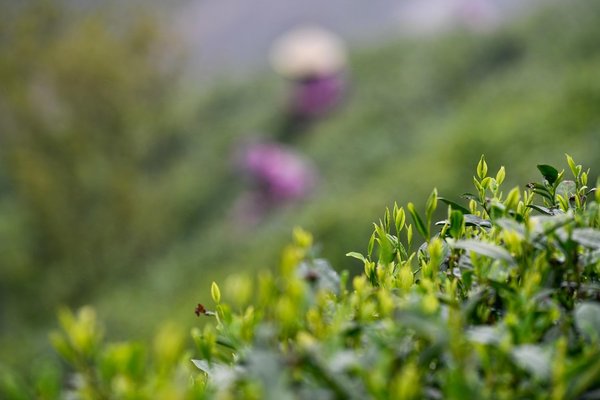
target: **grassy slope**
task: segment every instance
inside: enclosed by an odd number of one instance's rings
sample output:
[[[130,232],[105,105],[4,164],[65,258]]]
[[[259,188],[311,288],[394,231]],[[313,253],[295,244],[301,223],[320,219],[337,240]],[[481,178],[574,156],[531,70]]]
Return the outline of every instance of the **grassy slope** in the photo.
[[[227,161],[236,141],[247,133],[273,131],[283,89],[270,76],[239,84],[218,85],[205,96],[205,101],[198,107],[196,124],[183,139],[186,149],[174,178],[181,182],[174,198],[197,200],[181,206],[189,207],[187,231],[167,255],[151,263],[130,279],[102,289],[95,302],[114,336],[146,337],[154,325],[168,317],[190,326],[198,323],[192,313],[195,302],[208,302],[210,281],[223,279],[228,272],[274,266],[293,226],[300,225],[313,232],[323,247],[323,254],[339,269],[359,267],[343,255],[350,250],[363,250],[370,233],[371,222],[377,219],[386,205],[413,201],[419,205],[434,186],[450,198],[470,189],[471,172],[481,153],[486,153],[491,172],[506,164],[509,185],[527,183],[534,165],[541,162],[562,165],[565,151],[597,173],[600,167],[600,113],[600,50],[593,39],[600,37],[600,29],[595,22],[600,15],[600,6],[590,5],[586,11],[572,6],[573,17],[563,12],[548,12],[530,22],[517,24],[491,36],[475,37],[460,32],[428,42],[402,41],[354,55],[351,60],[353,89],[346,106],[314,128],[296,144],[320,167],[321,183],[317,194],[306,203],[276,212],[256,228],[246,232],[237,228],[228,211],[243,185],[232,178]]]

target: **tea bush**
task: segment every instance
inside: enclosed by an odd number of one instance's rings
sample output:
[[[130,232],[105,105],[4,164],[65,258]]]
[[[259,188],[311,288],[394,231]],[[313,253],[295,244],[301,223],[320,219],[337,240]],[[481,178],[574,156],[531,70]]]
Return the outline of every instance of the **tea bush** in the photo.
[[[310,134],[298,139],[298,148],[313,160],[322,178],[311,201],[274,213],[250,233],[238,230],[238,220],[226,218],[243,187],[231,172],[228,155],[250,135],[261,132],[259,139],[270,140],[281,123],[275,113],[284,94],[276,77],[258,72],[239,79],[208,77],[203,85],[181,73],[179,60],[167,56],[180,42],[139,14],[150,9],[133,6],[129,15],[106,5],[124,2],[91,2],[100,13],[91,16],[85,7],[65,10],[61,2],[45,0],[0,1],[0,49],[0,281],[0,363],[13,367],[30,368],[25,362],[48,350],[45,335],[57,304],[78,305],[92,303],[113,335],[150,334],[158,321],[168,318],[183,320],[188,310],[180,305],[209,300],[196,292],[203,281],[219,280],[242,265],[249,270],[272,264],[293,225],[300,225],[313,232],[323,246],[322,257],[357,274],[361,267],[345,259],[345,250],[359,248],[369,233],[371,219],[388,203],[424,202],[432,186],[454,199],[470,181],[470,166],[463,163],[483,153],[510,166],[509,186],[532,179],[531,158],[558,164],[561,152],[567,152],[598,172],[600,117],[600,49],[593,40],[600,35],[600,2],[577,0],[561,2],[531,19],[516,18],[498,31],[481,36],[456,31],[426,40],[401,38],[351,51],[350,60],[352,85],[346,105],[328,119],[311,127]],[[44,11],[27,13],[25,4],[39,4]],[[206,77],[201,67],[194,72]]]
[[[521,188],[504,189],[505,167],[490,175],[484,157],[479,161],[473,181],[476,191],[464,194],[465,205],[442,197],[434,189],[421,212],[412,204],[387,210],[375,225],[365,253],[347,253],[364,264],[364,273],[351,279],[347,272],[340,275],[315,253],[312,236],[299,228],[294,231],[293,243],[284,249],[278,276],[264,271],[254,280],[238,276],[229,277],[222,290],[216,282],[210,286],[214,307],[197,304],[196,315],[208,319],[202,328],[193,328],[194,350],[185,350],[183,335],[175,326],[164,325],[151,348],[135,343],[103,344],[102,333],[92,309],[84,308],[76,316],[67,310],[60,313],[61,332],[51,335],[54,347],[73,369],[63,387],[45,375],[27,389],[50,399],[68,391],[76,398],[157,398],[338,399],[387,398],[410,399],[517,398],[596,399],[600,390],[600,192],[588,186],[588,171],[566,156],[572,180],[550,165],[537,165],[544,179]],[[6,375],[1,385],[4,397],[17,398],[24,386]],[[446,218],[437,222],[436,211],[442,211]]]

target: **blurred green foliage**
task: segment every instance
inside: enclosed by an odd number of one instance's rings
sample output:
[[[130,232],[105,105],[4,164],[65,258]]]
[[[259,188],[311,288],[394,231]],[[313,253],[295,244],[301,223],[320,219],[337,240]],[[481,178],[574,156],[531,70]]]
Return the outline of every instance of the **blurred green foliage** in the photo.
[[[119,26],[109,15],[68,13],[55,2],[32,2],[17,7],[12,18],[2,18],[2,48],[0,52],[0,79],[3,88],[0,98],[1,221],[0,240],[2,251],[0,274],[2,314],[6,314],[9,305],[33,321],[54,310],[58,302],[74,301],[108,278],[134,277],[139,264],[167,244],[173,234],[178,215],[172,204],[169,179],[176,155],[174,146],[179,127],[173,101],[176,85],[178,55],[168,51],[169,40],[150,17],[138,16],[126,26]],[[29,297],[38,301],[22,301]]]
[[[181,60],[176,43],[151,16],[132,13],[125,24],[109,12],[93,13],[63,9],[54,1],[30,1],[18,5],[2,2],[0,29],[0,327],[0,355],[5,363],[25,365],[45,340],[42,329],[58,304],[94,303],[116,337],[134,333],[144,339],[164,317],[189,321],[191,304],[208,301],[206,282],[222,279],[225,273],[243,268],[253,270],[272,264],[293,225],[303,225],[323,243],[322,255],[337,268],[361,269],[343,256],[350,249],[362,249],[372,220],[386,204],[411,200],[423,205],[432,185],[451,198],[472,181],[470,162],[486,152],[492,170],[500,159],[507,163],[508,187],[533,181],[532,165],[557,162],[565,151],[597,171],[600,133],[600,50],[594,40],[600,36],[600,5],[580,0],[543,11],[532,19],[516,22],[486,36],[457,31],[433,39],[406,39],[351,55],[352,90],[346,105],[333,116],[314,125],[295,144],[316,162],[321,174],[320,189],[309,202],[276,211],[259,226],[249,230],[239,226],[229,211],[242,186],[232,174],[229,161],[237,142],[256,131],[267,137],[279,127],[283,89],[273,77],[262,75],[244,82],[204,84],[179,80]]]
[[[180,327],[165,322],[150,346],[134,342],[105,343],[103,329],[91,307],[83,307],[76,315],[65,309],[59,313],[60,329],[50,336],[54,347],[70,367],[63,374],[40,374],[29,384],[21,382],[11,373],[0,374],[0,395],[9,399],[27,398],[128,399],[441,399],[479,398],[484,399],[593,399],[600,387],[600,187],[588,187],[589,172],[567,155],[568,172],[545,164],[537,165],[543,179],[524,188],[505,186],[505,167],[493,174],[482,155],[473,178],[474,194],[456,202],[439,196],[435,188],[427,198],[423,214],[413,206],[387,208],[372,233],[365,253],[347,253],[362,263],[365,271],[351,280],[347,270],[340,276],[327,261],[316,256],[312,235],[299,228],[294,229],[293,242],[284,249],[278,274],[265,270],[253,278],[240,274],[229,277],[222,292],[218,284],[205,285],[214,306],[197,305],[196,316],[213,319],[202,328],[194,327],[191,332],[195,350],[187,350]],[[439,222],[433,217],[439,208],[447,217]]]

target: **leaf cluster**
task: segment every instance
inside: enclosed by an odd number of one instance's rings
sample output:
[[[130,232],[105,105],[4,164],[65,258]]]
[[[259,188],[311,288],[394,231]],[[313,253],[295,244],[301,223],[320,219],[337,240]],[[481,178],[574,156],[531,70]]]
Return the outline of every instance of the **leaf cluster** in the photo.
[[[213,281],[210,291],[214,306],[197,305],[196,314],[209,322],[191,331],[195,349],[186,352],[181,332],[167,326],[157,335],[153,351],[134,343],[106,344],[92,310],[84,309],[76,316],[64,310],[60,315],[62,331],[51,336],[58,353],[74,368],[67,388],[56,388],[55,395],[67,391],[79,398],[156,398],[156,392],[175,398],[312,399],[430,399],[495,398],[577,399],[594,398],[600,388],[600,195],[587,187],[586,172],[567,157],[573,179],[567,191],[563,171],[541,164],[542,182],[504,192],[504,166],[492,177],[482,156],[473,179],[476,193],[465,195],[465,204],[440,197],[435,189],[426,202],[424,215],[411,203],[405,209],[395,204],[375,225],[364,255],[355,251],[347,255],[364,263],[364,273],[351,279],[347,272],[340,274],[316,254],[311,234],[296,228],[292,243],[284,249],[279,273],[263,272],[254,279],[242,275],[230,277],[222,288]],[[442,204],[447,205],[445,220],[434,222],[434,216]],[[9,393],[6,379],[1,393]],[[418,242],[412,230],[424,239]]]
[[[236,313],[230,305],[216,301],[216,326],[206,325],[205,332],[195,331],[200,357],[193,363],[208,376],[208,390],[213,394],[244,398],[584,398],[600,388],[600,284],[600,211],[595,191],[587,188],[587,173],[567,155],[573,181],[564,180],[564,171],[540,164],[543,182],[505,191],[502,186],[506,172],[503,166],[495,176],[488,176],[488,165],[482,156],[473,179],[476,193],[464,195],[468,203],[463,205],[431,193],[421,215],[410,202],[406,209],[395,204],[374,227],[365,255],[354,251],[347,255],[364,263],[364,274],[355,277],[347,289],[348,274],[337,277],[333,269],[313,255],[307,239],[288,248],[280,276],[263,275],[255,286],[258,298],[254,305],[238,304]],[[434,223],[434,214],[441,203],[447,205],[447,218]],[[413,230],[425,240],[417,243]]]

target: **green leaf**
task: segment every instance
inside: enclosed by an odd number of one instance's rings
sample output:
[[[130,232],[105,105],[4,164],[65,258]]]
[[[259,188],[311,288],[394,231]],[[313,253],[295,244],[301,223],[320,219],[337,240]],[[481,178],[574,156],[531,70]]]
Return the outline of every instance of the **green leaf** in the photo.
[[[549,200],[550,200],[550,202],[554,203],[554,198],[545,190],[533,189],[532,191],[537,194]]]
[[[520,196],[519,187],[514,187],[508,194],[504,202],[504,205],[509,209],[516,209],[518,204],[520,200]]]
[[[416,211],[413,203],[408,203],[407,207],[410,214],[415,224],[417,231],[426,239],[424,240],[429,240],[429,230],[426,226],[425,224]]]
[[[371,255],[372,257],[372,253],[374,246],[376,233],[374,232],[373,232],[369,240],[367,252],[367,256],[368,256],[370,260]]]
[[[573,159],[570,155],[566,154],[565,155],[567,159],[567,162],[572,172],[573,176],[577,177],[578,175],[577,166]]]
[[[484,179],[482,178],[486,177],[488,168],[484,155],[482,155],[476,169],[479,179]]]
[[[486,177],[481,180],[480,184],[483,189],[487,189],[490,187],[492,180],[492,178],[490,177]]]
[[[409,224],[406,229],[407,243],[408,247],[410,248],[412,244],[413,235],[412,224]]]
[[[413,273],[409,264],[407,263],[399,268],[398,279],[401,288],[405,290],[408,290],[412,286],[414,278]]]
[[[461,212],[464,214],[468,214],[471,212],[466,208],[453,201],[443,197],[438,197],[438,199],[446,204],[451,206],[453,210],[456,210]]]
[[[400,240],[396,239],[395,246],[396,244],[396,249],[404,260],[408,259],[408,254],[406,249]]]
[[[558,170],[551,166],[546,164],[538,164],[537,167],[543,176],[548,182],[551,186],[555,183],[557,179],[559,174]]]
[[[465,225],[470,226],[477,226],[483,228],[491,228],[493,224],[489,221],[472,214],[465,214],[464,217],[465,221]]]
[[[362,261],[364,262],[366,260],[364,256],[360,253],[356,252],[350,252],[346,254],[347,257],[351,257]]]
[[[458,239],[461,235],[463,231],[464,227],[464,215],[460,211],[456,210],[452,210],[450,216],[450,226],[449,230],[450,234],[453,238]]]
[[[383,224],[385,231],[389,233],[390,232],[390,228],[391,216],[390,211],[388,207],[386,207],[384,217],[384,224]]]
[[[393,257],[393,246],[388,237],[386,232],[382,226],[375,224],[375,229],[377,236],[376,240],[379,246],[379,260],[384,263],[388,263],[392,261]]]
[[[491,258],[505,261],[514,266],[515,261],[507,250],[499,246],[489,243],[482,242],[475,240],[462,240],[454,243],[452,247],[456,248],[474,252]]]
[[[593,390],[588,392],[581,396],[581,394],[594,387],[600,379],[600,352],[597,350],[590,354],[585,358],[577,360],[573,365],[568,368],[563,381],[569,382],[565,398],[573,399],[592,400],[596,400],[600,398],[598,390]]]
[[[533,204],[528,204],[530,205],[526,205],[526,207],[531,208],[543,214],[551,216],[556,215],[561,213],[563,212],[557,209],[540,206]]]
[[[496,181],[498,186],[499,186],[504,182],[505,176],[505,167],[503,166],[501,166],[496,176]]]
[[[431,222],[431,218],[433,214],[437,207],[437,189],[434,188],[432,192],[428,198],[426,204],[426,219],[428,226]]]
[[[220,304],[221,295],[219,287],[216,282],[213,281],[211,287],[211,296],[214,302],[218,304],[219,302]]]
[[[404,227],[405,223],[405,212],[403,208],[401,207],[399,208],[395,202],[394,207],[393,217],[395,223],[396,233],[399,236],[401,231]]]

